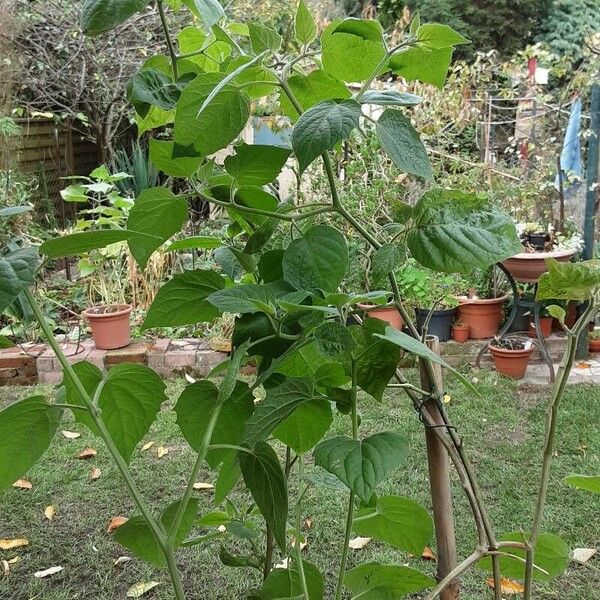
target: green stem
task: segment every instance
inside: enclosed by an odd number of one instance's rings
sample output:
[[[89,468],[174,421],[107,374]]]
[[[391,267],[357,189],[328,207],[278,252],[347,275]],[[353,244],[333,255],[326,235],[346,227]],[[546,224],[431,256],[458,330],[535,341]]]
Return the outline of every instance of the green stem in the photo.
[[[61,364],[65,376],[69,378],[83,402],[99,434],[122,476],[137,507],[147,523],[165,556],[177,600],[185,600],[180,576],[173,558],[168,558],[172,551],[167,544],[166,533],[161,523],[155,520],[134,481],[128,466],[116,446],[95,404],[60,347],[45,319],[40,307],[30,290],[26,289],[24,293],[40,326],[47,341]]]
[[[173,72],[173,77],[174,81],[178,81],[178,74],[177,55],[174,48],[170,34],[168,25],[164,11],[163,4],[163,0],[158,0],[157,3],[158,10],[167,45],[171,60],[171,64]]]
[[[298,562],[298,567],[302,589],[305,599],[306,600],[310,600],[310,598],[301,553],[301,543],[300,539],[301,533],[301,505],[303,494],[300,493],[296,504],[296,529],[295,544],[296,558]],[[303,457],[300,453],[298,456],[298,472],[299,486],[303,485],[304,477],[304,464]]]
[[[349,501],[347,513],[344,542],[335,596],[335,600],[341,600],[343,592],[345,574],[349,551],[349,544],[351,537],[352,527],[354,515],[355,495],[354,491],[350,491]],[[356,361],[352,360],[352,367],[351,409],[352,433],[353,440],[358,440],[357,394],[357,368]]]

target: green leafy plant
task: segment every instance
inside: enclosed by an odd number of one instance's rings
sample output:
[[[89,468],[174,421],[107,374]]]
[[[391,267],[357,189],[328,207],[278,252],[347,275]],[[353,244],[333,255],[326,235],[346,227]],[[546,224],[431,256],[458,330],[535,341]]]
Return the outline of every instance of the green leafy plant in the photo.
[[[418,101],[414,96],[370,89],[373,82],[384,70],[442,87],[454,47],[467,41],[447,26],[414,22],[399,41],[390,46],[378,22],[361,19],[335,20],[317,38],[313,18],[302,2],[296,14],[293,43],[260,22],[230,23],[217,0],[184,1],[206,28],[187,27],[173,40],[160,0],[158,7],[170,56],[150,56],[133,80],[129,94],[140,130],[172,124],[172,139],[161,140],[160,170],[186,179],[193,192],[177,195],[162,187],[143,191],[120,223],[98,223],[100,210],[93,226],[34,246],[7,250],[0,259],[0,311],[24,297],[63,367],[64,379],[54,403],[35,395],[0,412],[0,487],[8,486],[41,458],[67,410],[104,442],[136,506],[136,513],[115,534],[116,541],[150,564],[168,570],[177,600],[186,597],[175,555],[193,545],[222,543],[218,556],[228,566],[260,570],[264,582],[251,597],[323,599],[325,582],[318,568],[302,558],[302,503],[309,481],[304,472],[307,452],[338,488],[345,491],[345,524],[333,587],[336,600],[349,590],[355,598],[393,598],[430,589],[427,599],[436,598],[467,569],[479,562],[493,570],[497,599],[502,571],[526,578],[527,598],[539,571],[554,577],[567,565],[556,561],[567,544],[540,531],[555,429],[555,414],[574,355],[575,341],[599,305],[600,271],[594,262],[577,265],[553,264],[537,290],[540,297],[588,300],[589,308],[569,335],[568,353],[554,389],[536,517],[530,534],[495,535],[462,441],[443,408],[443,390],[433,368],[443,367],[472,389],[474,385],[422,342],[402,300],[394,272],[410,256],[423,267],[442,273],[468,273],[474,268],[486,269],[521,248],[512,220],[482,196],[432,187],[412,206],[395,206],[395,226],[375,233],[344,205],[331,156],[336,145],[372,125],[361,117],[362,104],[385,107],[374,129],[385,155],[402,171],[427,181],[433,179],[427,153],[409,117]],[[169,506],[150,508],[128,465],[133,451],[149,429],[165,398],[165,383],[145,365],[116,365],[106,374],[87,361],[71,366],[49,327],[31,288],[40,262],[102,249],[116,242],[124,244],[143,270],[155,251],[180,232],[187,219],[187,201],[199,198],[225,210],[231,221],[226,240],[196,236],[177,240],[169,249],[213,248],[225,269],[190,269],[174,276],[160,289],[145,318],[144,330],[209,322],[223,313],[236,314],[231,358],[208,378],[185,386],[173,409],[181,434],[197,455],[182,496]],[[472,554],[435,579],[410,567],[370,562],[348,570],[348,543],[353,532],[419,555],[433,534],[430,512],[410,498],[379,494],[382,483],[411,460],[402,431],[364,432],[359,414],[381,398],[390,380],[395,378],[435,440],[446,448],[472,508],[479,540]],[[377,319],[351,320],[355,305],[370,296],[344,293],[339,288],[350,268],[346,230],[352,230],[373,248],[375,270],[388,274],[388,294],[405,321],[409,333],[398,332]],[[277,98],[279,107],[294,123],[290,147],[240,143],[252,100]],[[274,179],[289,160],[300,174],[323,167],[329,191],[323,201],[297,203],[274,194]],[[148,0],[85,0],[81,28],[91,36],[107,32],[147,6]],[[192,488],[205,462],[218,473],[214,498],[219,510],[199,517]],[[420,359],[425,389],[409,383],[397,368],[402,349]],[[227,496],[241,478],[252,501],[235,507]],[[327,436],[334,409],[346,417],[346,435]],[[258,365],[255,377],[242,379],[239,369],[251,358]],[[230,537],[251,541],[247,552],[224,545]],[[220,168],[210,156],[226,147],[231,151]],[[195,528],[225,526],[225,533],[194,534]],[[286,557],[285,569],[273,569],[276,559]],[[362,87],[353,93],[345,84],[358,81]]]

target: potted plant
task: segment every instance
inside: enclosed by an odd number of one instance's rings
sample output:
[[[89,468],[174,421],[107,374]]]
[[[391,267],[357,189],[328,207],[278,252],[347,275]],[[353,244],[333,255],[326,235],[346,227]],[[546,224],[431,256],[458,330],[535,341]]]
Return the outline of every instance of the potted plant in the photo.
[[[368,303],[358,303],[357,306],[366,313],[369,317],[378,319],[387,322],[392,327],[398,330],[402,330],[404,326],[404,321],[400,313],[394,304],[390,304],[380,305]]]
[[[92,335],[96,348],[106,350],[121,348],[129,345],[131,341],[130,319],[130,315],[132,311],[132,306],[128,304],[110,304],[91,307],[83,311],[83,315],[86,317],[90,324]]]
[[[533,344],[530,340],[526,340],[519,338],[495,338],[490,344],[489,348],[492,353],[496,370],[510,378],[518,380],[524,377],[533,349]]]
[[[461,321],[469,326],[469,335],[471,339],[484,339],[493,337],[497,334],[503,314],[503,306],[508,297],[504,292],[496,276],[496,269],[493,267],[485,271],[477,271],[468,276],[463,276],[463,289],[467,290],[466,294],[458,296],[458,317]]]
[[[595,353],[600,351],[600,328],[596,328],[591,332],[589,334],[589,351]]]
[[[547,311],[546,306],[542,305],[540,312],[539,320],[540,324],[540,332],[543,338],[548,338],[552,334],[553,322],[553,318]],[[529,330],[529,337],[536,337],[535,327],[535,323],[533,315],[530,315]]]
[[[469,338],[469,325],[465,323],[458,318],[452,326],[452,339],[459,343],[465,343]]]
[[[457,278],[453,275],[448,275],[432,271],[418,266],[414,259],[409,259],[401,268],[398,281],[402,297],[414,308],[417,329],[422,332],[427,326],[427,334],[437,336],[441,342],[451,339],[451,330],[456,314],[457,301],[455,295]]]

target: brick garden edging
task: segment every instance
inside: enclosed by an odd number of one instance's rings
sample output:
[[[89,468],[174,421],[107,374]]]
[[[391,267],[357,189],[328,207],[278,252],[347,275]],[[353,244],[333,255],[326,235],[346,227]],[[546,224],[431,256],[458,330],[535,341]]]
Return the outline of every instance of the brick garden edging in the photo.
[[[61,347],[71,363],[86,360],[105,370],[116,364],[123,363],[139,363],[148,365],[164,378],[185,372],[198,377],[205,376],[216,366],[227,358],[227,353],[215,351],[210,348],[207,340],[190,338],[173,340],[165,339],[152,340],[146,339],[137,339],[125,348],[109,351],[96,349],[91,339],[85,339],[80,342],[79,346],[75,343],[62,343]],[[56,384],[62,382],[62,371],[58,360],[53,351],[43,344],[22,344],[24,345],[0,350],[0,385],[32,385],[37,383]]]

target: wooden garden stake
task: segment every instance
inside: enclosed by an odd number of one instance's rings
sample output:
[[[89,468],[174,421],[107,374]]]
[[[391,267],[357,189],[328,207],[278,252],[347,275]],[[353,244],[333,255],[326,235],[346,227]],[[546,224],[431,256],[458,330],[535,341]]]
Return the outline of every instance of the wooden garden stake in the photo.
[[[426,426],[425,432],[431,496],[433,509],[437,549],[437,578],[439,582],[457,566],[457,555],[452,498],[450,483],[449,458],[446,450],[433,429]],[[441,366],[431,363],[431,372],[427,371],[421,362],[420,376],[422,388],[427,391],[443,390]],[[439,597],[443,600],[456,600],[460,597],[459,582],[457,578],[442,591]],[[424,406],[436,425],[443,425],[444,421],[437,405],[433,399],[428,399]],[[434,336],[427,336],[426,345],[437,354],[441,352],[438,338]],[[433,376],[435,381],[430,381],[430,372]]]

